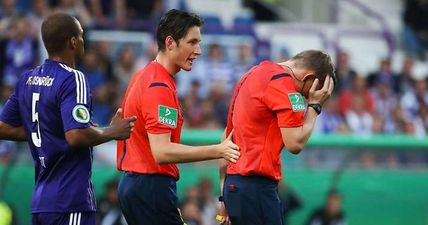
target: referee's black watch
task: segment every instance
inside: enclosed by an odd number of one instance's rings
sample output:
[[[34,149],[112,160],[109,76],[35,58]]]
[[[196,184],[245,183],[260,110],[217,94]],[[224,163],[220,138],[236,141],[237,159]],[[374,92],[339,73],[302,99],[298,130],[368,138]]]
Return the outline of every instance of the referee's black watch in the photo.
[[[319,116],[320,112],[321,114],[322,108],[321,104],[317,103],[313,103],[315,104],[308,104],[308,107],[312,107],[316,112]]]
[[[223,196],[219,196],[218,199],[219,202],[223,202],[224,200]]]

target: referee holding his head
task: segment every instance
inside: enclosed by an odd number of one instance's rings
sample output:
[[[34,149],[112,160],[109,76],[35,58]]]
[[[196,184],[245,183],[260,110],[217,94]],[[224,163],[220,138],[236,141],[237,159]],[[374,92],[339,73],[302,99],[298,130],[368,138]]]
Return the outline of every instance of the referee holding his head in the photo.
[[[229,135],[233,129],[233,140],[240,148],[241,156],[235,164],[228,163],[224,160],[219,160],[222,192],[224,196],[220,196],[220,201],[224,200],[220,212],[217,218],[233,225],[282,225],[282,216],[277,186],[278,182],[281,178],[281,165],[280,154],[284,146],[292,153],[297,154],[301,151],[311,135],[317,117],[321,112],[322,106],[332,93],[335,79],[334,68],[329,55],[323,52],[315,50],[308,50],[298,54],[286,62],[276,63],[265,61],[249,70],[236,85],[229,110],[228,121],[225,135]],[[306,105],[304,97],[308,104]]]

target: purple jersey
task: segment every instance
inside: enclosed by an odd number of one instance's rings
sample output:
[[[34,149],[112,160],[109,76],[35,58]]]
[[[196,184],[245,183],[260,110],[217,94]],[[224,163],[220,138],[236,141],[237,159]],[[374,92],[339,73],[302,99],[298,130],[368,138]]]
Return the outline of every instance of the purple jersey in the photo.
[[[92,211],[96,210],[94,190],[91,180],[92,158],[92,148],[72,148],[65,139],[65,134],[68,130],[86,128],[91,126],[90,117],[91,100],[89,86],[85,77],[81,72],[56,61],[46,60],[44,64],[22,75],[15,88],[14,92],[6,103],[0,116],[0,120],[14,126],[24,126],[35,166],[35,188],[32,201],[32,213],[51,212],[73,212]]]

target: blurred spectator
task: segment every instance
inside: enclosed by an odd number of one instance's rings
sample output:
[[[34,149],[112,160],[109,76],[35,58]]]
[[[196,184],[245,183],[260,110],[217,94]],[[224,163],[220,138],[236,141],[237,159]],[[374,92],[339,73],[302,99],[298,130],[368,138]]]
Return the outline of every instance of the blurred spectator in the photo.
[[[394,87],[394,92],[401,95],[413,89],[415,81],[413,77],[414,59],[411,57],[406,57],[403,61],[401,71],[398,75],[397,80]]]
[[[255,65],[256,59],[253,53],[253,51],[252,47],[248,44],[242,44],[238,46],[238,62],[234,64],[233,81],[233,85],[237,83],[237,82],[245,72],[247,72],[251,67]]]
[[[118,180],[110,180],[105,186],[105,193],[98,204],[97,217],[97,225],[127,225],[125,218],[123,216],[118,203],[117,193],[118,187]]]
[[[147,20],[157,18],[161,15],[164,10],[163,0],[146,0],[142,1],[128,0],[115,0],[116,15],[116,19],[118,26],[123,28],[126,27],[130,28],[137,27],[139,26],[138,20]],[[137,23],[137,26],[133,24],[131,23]]]
[[[377,122],[382,121],[385,127],[380,130],[390,133],[394,132],[393,131],[392,122],[392,115],[391,113],[394,107],[398,104],[397,97],[394,93],[392,89],[393,85],[393,81],[392,77],[388,76],[379,76],[377,81],[376,81],[372,90],[374,106],[376,112],[380,118],[375,118],[380,120],[376,121]],[[375,124],[378,125],[380,124]]]
[[[193,200],[191,201],[187,201],[182,205],[181,210],[182,217],[184,221],[187,225],[208,225],[204,223],[202,218],[201,216],[201,212],[198,206],[198,202]]]
[[[213,186],[211,181],[208,177],[204,177],[200,179],[198,187],[199,188],[200,198],[200,206],[201,212],[202,224],[207,225],[218,225],[218,223],[215,219],[215,216],[218,211],[218,202],[217,198],[214,197]]]
[[[90,0],[89,4],[89,8],[93,17],[96,27],[102,28],[107,27],[112,27],[113,16],[115,15],[115,0]]]
[[[194,64],[194,68],[192,69],[191,76],[187,79],[179,78],[180,85],[179,89],[184,88],[188,89],[190,84],[191,80],[198,80],[201,85],[200,93],[199,94],[201,98],[206,98],[211,92],[215,88],[220,87],[225,90],[227,94],[231,93],[233,88],[233,65],[226,60],[222,46],[218,44],[210,44],[208,48],[208,58],[202,60]]]
[[[41,38],[41,26],[44,18],[46,18],[50,13],[50,8],[47,2],[47,0],[34,0],[32,4],[32,11],[27,14],[27,18],[30,24],[31,32],[30,32],[33,37],[38,39]]]
[[[38,40],[31,36],[29,26],[28,20],[24,17],[18,17],[14,20],[13,25],[12,36],[8,39],[1,43],[0,45],[4,45],[4,47],[0,47],[4,51],[0,53],[4,57],[0,57],[4,60],[5,65],[3,69],[3,78],[2,83],[8,85],[14,85],[18,80],[22,73],[34,67],[38,61]]]
[[[10,33],[14,17],[18,16],[18,11],[16,8],[16,0],[0,0],[0,39],[7,38],[9,38],[11,34]]]
[[[73,16],[77,18],[80,22],[83,28],[91,27],[93,23],[91,14],[90,13],[83,0],[58,0],[57,4],[53,4],[55,5],[54,10],[54,12],[59,12],[68,14]]]
[[[41,35],[41,26],[44,18],[46,18],[51,12],[50,6],[48,5],[47,0],[35,0],[32,4],[32,10],[28,13],[26,17],[30,24],[31,34],[31,36],[38,40],[38,45],[43,47],[43,43]],[[38,52],[38,60],[37,64],[38,64],[48,58],[47,52],[45,48],[39,47]]]
[[[366,84],[366,80],[364,77],[360,76],[354,76],[352,79],[351,87],[349,88],[344,89],[340,94],[339,99],[339,110],[342,115],[346,115],[346,114],[351,107],[354,99],[359,98],[362,102],[360,103],[364,105],[360,106],[370,113],[374,111],[374,104],[373,99],[371,94],[367,88]]]
[[[404,24],[403,33],[403,46],[407,53],[422,60],[426,60],[426,52],[428,49],[428,0],[405,0],[405,7],[403,17]]]
[[[390,58],[386,58],[380,61],[379,70],[372,73],[368,75],[367,80],[367,86],[370,88],[374,87],[379,80],[385,80],[389,81],[392,87],[396,86],[397,80],[397,75],[393,73],[391,65],[391,60]]]
[[[114,79],[113,70],[113,65],[111,57],[110,47],[110,43],[106,41],[97,41],[94,45],[94,49],[96,53],[98,58],[97,59],[99,66],[99,67],[102,72],[106,76],[107,80],[112,80]]]
[[[200,206],[200,200],[201,198],[199,188],[194,186],[190,186],[186,191],[185,195],[183,199],[180,207],[183,219],[188,225],[206,225],[204,224],[203,223],[202,216]]]
[[[339,192],[335,190],[330,190],[328,194],[327,199],[324,206],[314,211],[309,218],[306,225],[346,225],[347,223],[345,215],[342,209],[342,198]]]
[[[353,78],[357,75],[354,69],[350,68],[349,61],[349,55],[346,51],[339,50],[337,54],[336,67],[336,73],[337,81],[334,90],[335,93],[339,93],[342,89],[350,88],[352,81]]]
[[[337,96],[334,95],[330,97],[330,98],[325,104],[323,107],[323,112],[319,115],[315,125],[314,132],[317,133],[327,134],[332,133],[347,133],[349,129],[347,126],[346,122],[341,114],[340,115],[338,100]]]
[[[129,82],[133,74],[136,70],[135,63],[135,58],[134,51],[131,46],[125,46],[119,50],[119,56],[115,63],[113,68],[114,74],[115,77],[119,84],[119,92],[123,94],[124,93]]]
[[[372,132],[373,122],[373,118],[372,116],[365,106],[365,102],[362,96],[355,96],[351,99],[352,103],[350,109],[345,113],[345,117],[350,129],[350,130],[353,134],[362,135],[370,135]]]
[[[194,186],[191,186],[187,188],[187,189],[180,205],[183,205],[185,202],[190,201],[195,201],[199,202],[200,196],[199,190],[198,187]]]
[[[275,61],[278,62],[282,62],[286,61],[290,59],[290,53],[288,49],[286,48],[288,47],[282,47],[280,50],[280,54],[278,58],[279,59]]]
[[[414,120],[410,119],[415,117],[408,117],[405,112],[402,106],[398,105],[393,109],[392,113],[394,132],[397,134],[402,134],[415,135],[419,132],[419,135],[423,135],[425,132],[422,124],[420,124],[416,125]]]
[[[200,128],[204,127],[207,118],[206,117],[205,111],[203,105],[203,101],[200,97],[199,99],[198,93],[200,88],[200,84],[198,80],[193,80],[189,92],[186,97],[182,99],[183,104],[183,108],[182,108],[184,116],[185,117],[187,118],[185,123],[187,123],[186,126],[190,128]]]
[[[223,84],[219,83],[215,83],[211,85],[211,90],[209,96],[209,100],[212,101],[212,109],[214,110],[213,115],[215,119],[221,127],[226,127],[228,112],[230,98],[229,100],[229,94],[226,89],[226,88]]]
[[[302,205],[301,201],[297,195],[290,187],[285,181],[279,183],[278,188],[279,195],[281,202],[282,206],[283,218],[283,223],[284,225],[288,225],[288,219],[290,215],[291,212],[300,209]]]
[[[425,135],[428,130],[428,106],[426,105],[422,105],[424,106],[419,107],[418,114],[416,118],[414,120],[416,125],[417,123],[418,127],[418,133],[420,133],[422,129],[424,131],[423,135],[424,133]],[[420,134],[419,136],[421,136]]]
[[[136,61],[136,67],[138,68],[142,68],[155,59],[158,52],[158,48],[157,43],[152,42],[154,43],[150,43],[144,47],[144,53],[139,56]]]
[[[384,117],[383,117],[378,113],[374,113],[373,115],[372,132],[375,134],[382,134],[384,133],[386,129],[385,128],[385,121]],[[393,130],[393,125],[388,126],[391,127],[392,127]],[[392,125],[392,120],[391,123]],[[392,132],[394,131],[389,131]]]
[[[97,53],[93,49],[89,49],[85,51],[85,55],[83,60],[82,65],[78,66],[78,69],[83,73],[84,73],[87,78],[88,79],[91,90],[95,89],[99,86],[105,83],[107,79],[106,76],[100,68],[99,65],[99,57]]]
[[[428,93],[426,80],[422,79],[417,81],[416,81],[414,86],[412,90],[410,90],[403,94],[403,95],[400,100],[401,102],[401,106],[403,107],[405,115],[409,118],[413,118],[416,116],[420,106],[424,105],[428,105]]]

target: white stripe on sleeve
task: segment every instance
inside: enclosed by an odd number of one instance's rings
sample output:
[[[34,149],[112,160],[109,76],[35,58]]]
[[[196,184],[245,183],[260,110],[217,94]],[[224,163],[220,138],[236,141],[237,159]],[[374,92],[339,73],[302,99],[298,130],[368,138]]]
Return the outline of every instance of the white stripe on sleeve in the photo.
[[[80,75],[82,80],[83,100],[83,104],[87,104],[87,88],[86,88],[87,86],[85,77],[83,73],[79,71],[78,72]]]
[[[80,82],[79,75],[74,71],[75,78],[76,84],[76,102],[79,103],[80,103],[81,93],[80,95],[81,91]]]
[[[73,217],[73,213],[70,213],[69,225],[72,225]]]

